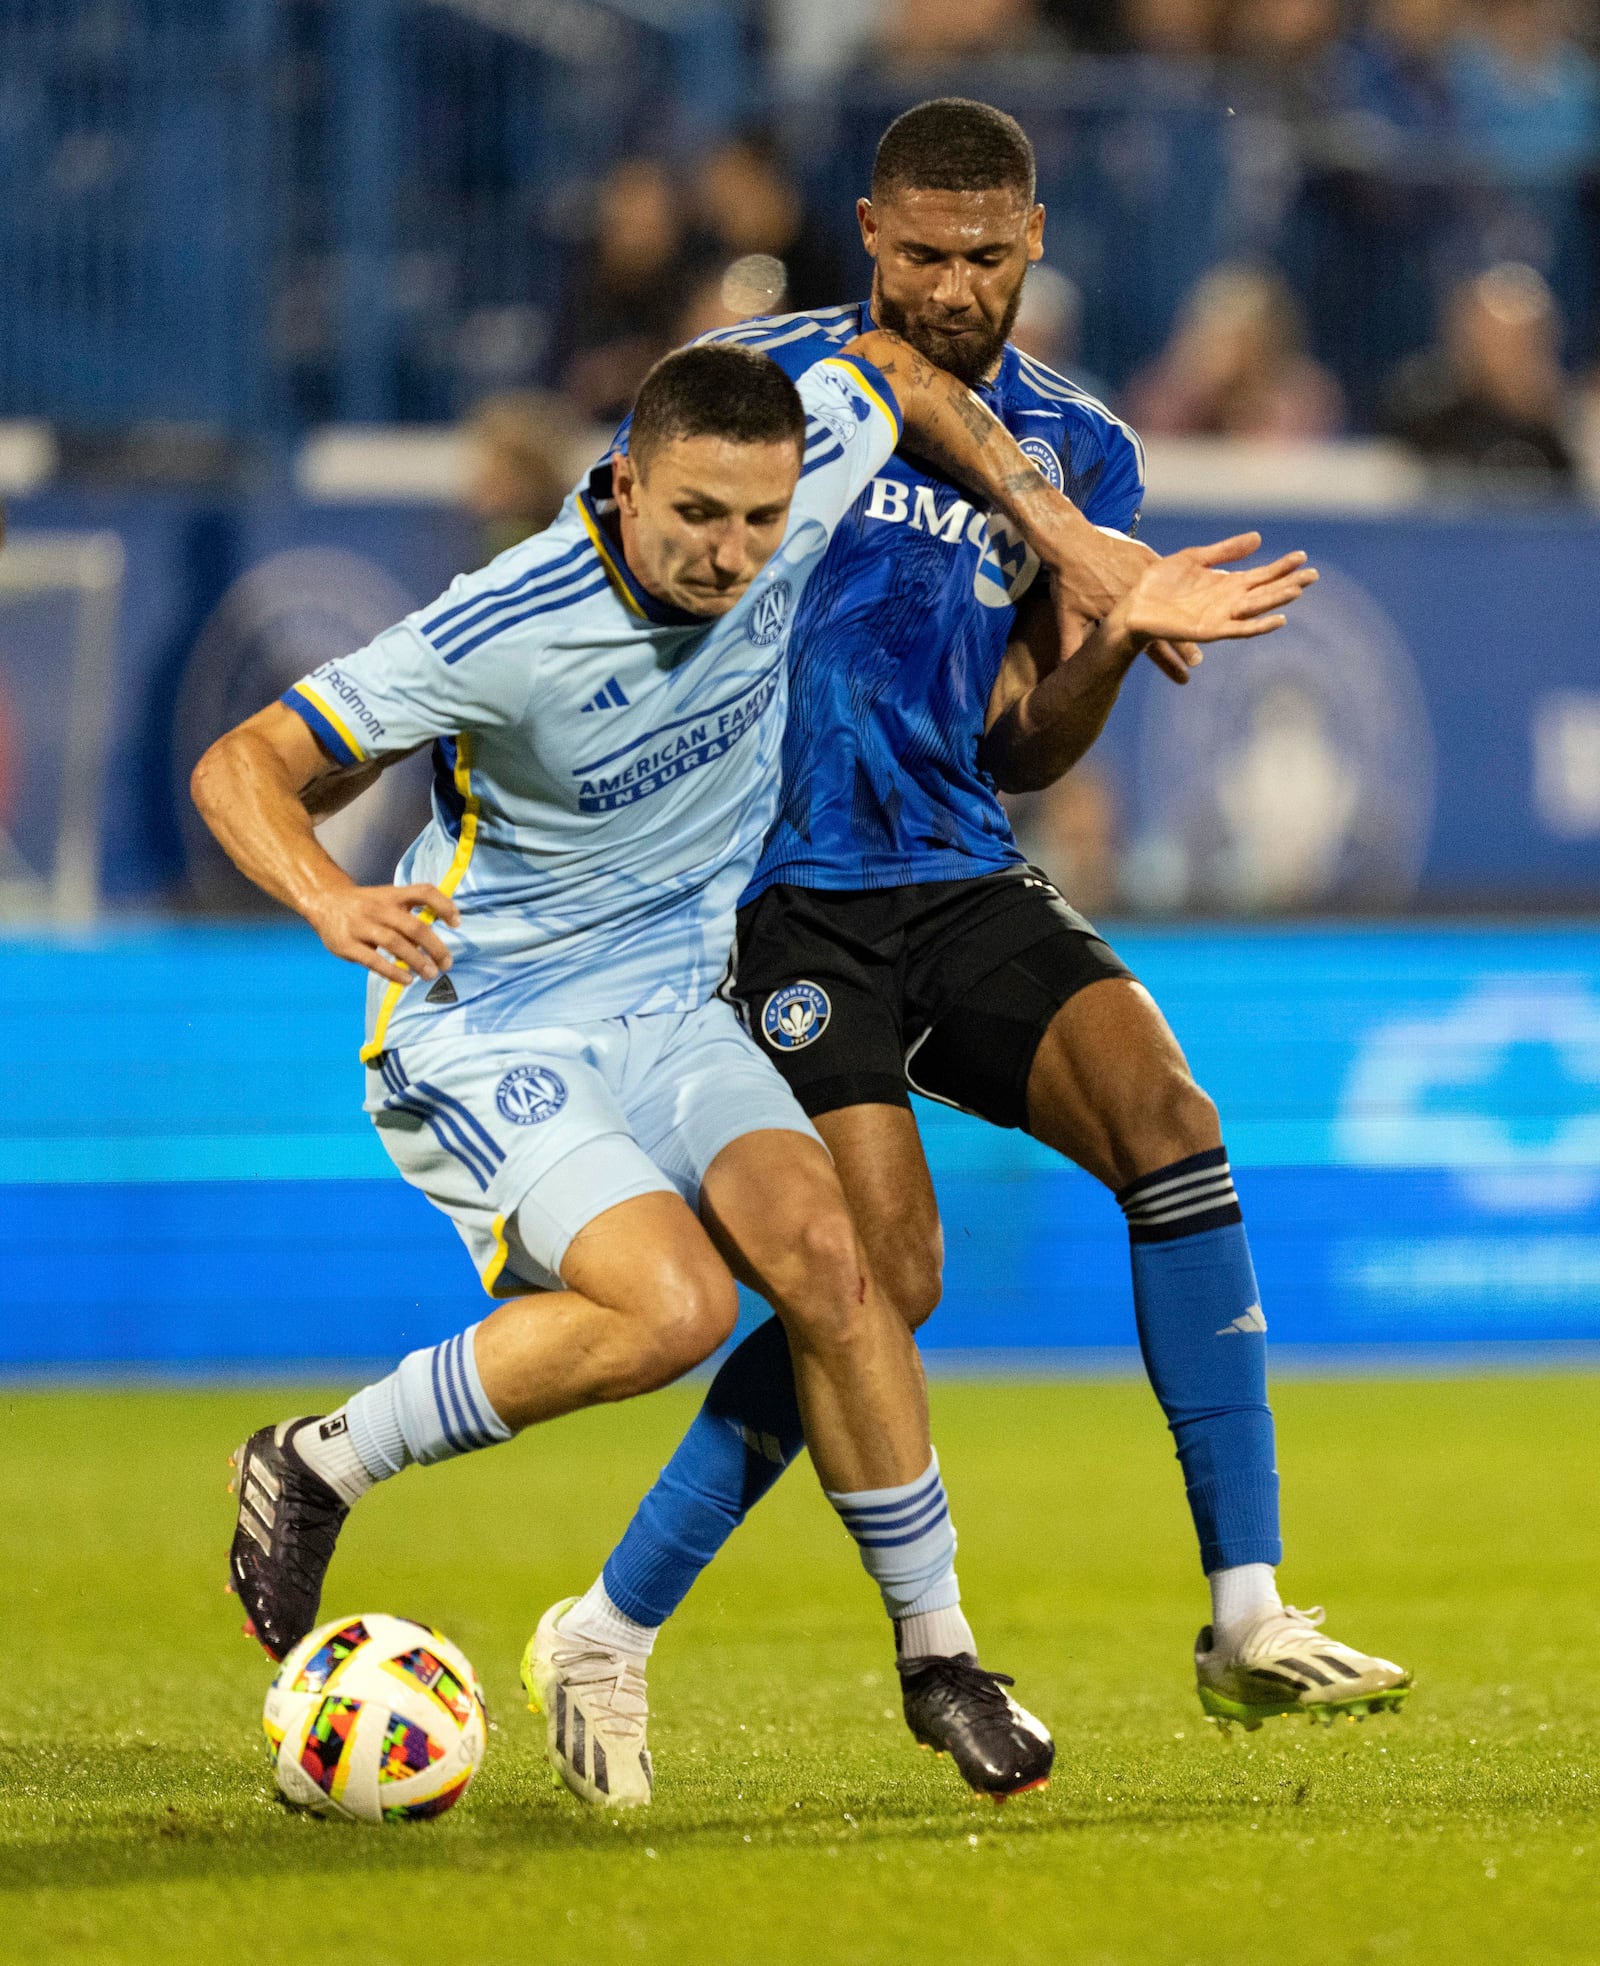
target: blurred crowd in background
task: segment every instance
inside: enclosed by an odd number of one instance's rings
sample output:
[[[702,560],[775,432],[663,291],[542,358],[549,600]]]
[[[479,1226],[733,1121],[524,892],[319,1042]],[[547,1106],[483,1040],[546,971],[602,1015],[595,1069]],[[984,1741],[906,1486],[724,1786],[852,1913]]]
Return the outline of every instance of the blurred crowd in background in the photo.
[[[1102,390],[1148,435],[1195,433],[1277,441],[1387,432],[1443,467],[1485,472],[1504,490],[1562,495],[1591,477],[1587,401],[1600,369],[1600,4],[1595,0],[567,0],[71,0],[41,12],[27,0],[0,6],[0,417],[44,416],[82,439],[155,423],[277,441],[328,422],[439,422],[505,386],[541,388],[591,424],[617,417],[652,358],[689,334],[754,314],[839,303],[867,290],[853,212],[877,135],[898,110],[931,93],[971,93],[1013,110],[1035,138],[1050,227],[1020,334],[1034,352]]]
[[[1276,207],[1247,226],[1233,218],[1236,250],[1204,267],[1181,294],[1158,344],[1107,374],[1095,362],[1095,324],[1107,285],[1074,263],[1072,226],[1052,226],[1016,331],[1020,345],[1110,401],[1147,436],[1198,435],[1278,442],[1378,433],[1407,445],[1441,472],[1491,495],[1568,496],[1593,477],[1600,362],[1596,217],[1600,156],[1600,9],[1560,0],[936,0],[773,0],[764,20],[766,57],[794,85],[848,91],[853,73],[911,99],[963,72],[973,92],[1016,71],[1113,65],[1135,89],[1145,63],[1162,70],[1148,113],[1158,120],[1176,68],[1240,125],[1236,196]],[[485,515],[497,528],[547,518],[571,447],[624,413],[648,364],[682,339],[753,315],[824,306],[863,295],[868,280],[847,197],[824,205],[789,117],[777,115],[682,155],[665,120],[656,140],[628,145],[582,199],[536,371],[543,393],[498,394],[472,425],[491,456],[476,480]],[[1360,342],[1338,339],[1352,311],[1368,318]],[[1342,286],[1330,319],[1327,287]]]

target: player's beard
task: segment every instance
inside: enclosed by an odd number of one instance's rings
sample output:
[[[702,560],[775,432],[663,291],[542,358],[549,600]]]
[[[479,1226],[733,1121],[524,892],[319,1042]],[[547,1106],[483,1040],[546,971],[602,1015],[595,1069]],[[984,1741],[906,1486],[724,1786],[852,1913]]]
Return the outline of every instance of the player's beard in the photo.
[[[922,356],[969,387],[983,383],[995,365],[1015,323],[1022,299],[1023,283],[1020,279],[997,328],[991,331],[986,325],[953,337],[924,322],[891,299],[878,286],[873,313],[879,326],[902,337]]]

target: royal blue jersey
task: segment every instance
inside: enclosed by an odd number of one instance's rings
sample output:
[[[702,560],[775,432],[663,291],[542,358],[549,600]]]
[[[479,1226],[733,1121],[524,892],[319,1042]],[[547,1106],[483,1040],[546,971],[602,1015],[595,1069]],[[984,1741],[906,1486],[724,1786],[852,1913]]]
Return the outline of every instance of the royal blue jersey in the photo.
[[[876,474],[838,529],[798,608],[790,642],[790,703],[779,814],[745,899],[778,882],[837,891],[876,888],[989,874],[1022,860],[993,781],[977,762],[985,715],[1019,601],[1040,571],[1037,559],[1005,521],[980,508],[952,482],[897,451]],[[1097,525],[1132,532],[1143,497],[1143,456],[1134,432],[1069,380],[1007,345],[995,381],[976,390],[1043,472]],[[874,324],[864,304],[751,322],[706,337],[764,352],[794,377]]]

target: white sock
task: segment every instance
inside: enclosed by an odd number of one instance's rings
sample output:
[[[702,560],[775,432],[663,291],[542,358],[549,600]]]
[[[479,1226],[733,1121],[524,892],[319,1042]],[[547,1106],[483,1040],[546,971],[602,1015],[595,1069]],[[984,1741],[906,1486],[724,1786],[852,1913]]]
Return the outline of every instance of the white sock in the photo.
[[[976,1641],[961,1606],[957,1604],[924,1611],[914,1611],[896,1620],[897,1657],[903,1661],[932,1657],[952,1657],[962,1653],[977,1654]]]
[[[1212,1621],[1215,1643],[1228,1641],[1242,1627],[1254,1621],[1262,1612],[1282,1609],[1273,1566],[1265,1563],[1252,1563],[1212,1572],[1208,1577],[1212,1600]]]
[[[608,1650],[619,1650],[643,1659],[650,1655],[660,1628],[644,1625],[628,1616],[615,1605],[607,1593],[602,1579],[597,1579],[587,1592],[558,1620],[557,1629],[565,1636],[588,1639]]]
[[[331,1487],[347,1505],[353,1504],[374,1485],[374,1479],[357,1453],[352,1440],[345,1406],[325,1417],[300,1426],[291,1437],[292,1445],[305,1465]]]

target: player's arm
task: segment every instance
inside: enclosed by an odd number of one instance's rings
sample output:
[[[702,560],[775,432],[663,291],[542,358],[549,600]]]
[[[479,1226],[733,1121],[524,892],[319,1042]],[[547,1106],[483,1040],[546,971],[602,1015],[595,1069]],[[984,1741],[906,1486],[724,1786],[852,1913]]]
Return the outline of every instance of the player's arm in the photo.
[[[1098,739],[1132,662],[1153,642],[1182,643],[1251,638],[1284,626],[1286,609],[1318,578],[1303,552],[1290,553],[1263,567],[1230,574],[1225,567],[1256,552],[1261,538],[1253,533],[1153,560],[1135,585],[1097,625],[1080,622],[1076,642],[1043,597],[1024,601],[991,700],[978,760],[1005,792],[1041,790],[1067,772]]]
[[[410,750],[393,752],[373,757],[354,765],[331,765],[326,773],[308,782],[299,793],[301,803],[316,825],[341,812],[378,781],[385,771],[414,754],[419,745]]]
[[[281,703],[271,705],[221,737],[201,758],[191,777],[191,793],[198,810],[231,859],[254,884],[304,917],[331,952],[392,981],[407,982],[414,973],[430,979],[451,965],[450,952],[438,935],[412,911],[425,908],[452,927],[460,922],[456,905],[434,885],[359,887],[318,842],[314,829],[319,787],[326,794],[366,769],[375,777],[381,760],[340,761],[333,758],[303,718]]]
[[[1131,539],[1096,527],[1030,461],[1007,429],[967,386],[926,360],[898,335],[876,328],[850,342],[844,353],[863,356],[888,380],[902,413],[906,443],[1010,520],[1060,586],[1064,613],[1090,619],[1104,619],[1155,558],[1151,549]]]

